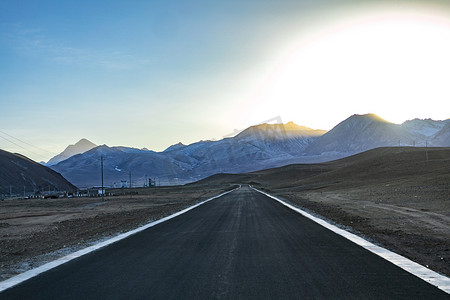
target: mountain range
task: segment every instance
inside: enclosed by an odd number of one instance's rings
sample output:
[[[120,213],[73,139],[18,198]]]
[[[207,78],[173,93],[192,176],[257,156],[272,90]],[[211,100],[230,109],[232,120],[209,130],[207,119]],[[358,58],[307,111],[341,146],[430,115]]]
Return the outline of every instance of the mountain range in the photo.
[[[264,124],[250,127],[235,136],[217,141],[201,141],[188,145],[180,143],[171,146],[161,152],[125,147],[112,147],[101,145],[70,157],[50,167],[60,173],[71,182],[79,187],[99,185],[101,181],[100,156],[104,156],[104,181],[106,186],[121,186],[121,181],[129,181],[131,175],[132,186],[141,186],[151,178],[155,179],[162,184],[179,184],[195,181],[217,173],[243,173],[295,163],[305,163],[322,162],[344,157],[378,147],[389,146],[409,146],[450,147],[450,119],[443,121],[437,121],[429,119],[415,119],[399,124],[390,123],[373,114],[354,115],[341,122],[330,131],[316,130],[289,122],[285,124]]]
[[[343,121],[336,126],[331,130],[309,145],[306,151],[309,155],[320,155],[326,153],[340,153],[350,155],[358,153],[375,148],[385,146],[432,146],[437,147],[450,146],[450,119],[443,121],[436,121],[429,119],[417,119],[406,121],[399,125],[387,121],[374,114],[368,114],[366,115],[354,115]]]

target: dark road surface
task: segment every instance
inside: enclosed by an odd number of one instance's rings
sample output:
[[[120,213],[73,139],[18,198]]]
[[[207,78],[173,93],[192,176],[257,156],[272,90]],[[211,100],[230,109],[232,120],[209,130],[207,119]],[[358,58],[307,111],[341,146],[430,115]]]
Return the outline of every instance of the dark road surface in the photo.
[[[450,299],[448,294],[309,220],[275,201],[247,187],[243,187],[237,190],[203,205],[180,216],[155,226],[112,245],[71,261],[0,293],[0,299],[232,299]]]

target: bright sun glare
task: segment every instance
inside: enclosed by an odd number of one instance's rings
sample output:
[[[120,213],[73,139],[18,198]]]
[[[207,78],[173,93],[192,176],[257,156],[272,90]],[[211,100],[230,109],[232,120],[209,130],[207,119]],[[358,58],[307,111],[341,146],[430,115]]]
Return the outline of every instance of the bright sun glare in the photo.
[[[425,13],[418,11],[402,12],[380,12],[348,17],[313,32],[292,48],[272,75],[260,97],[266,107],[273,107],[271,103],[284,104],[291,107],[292,117],[308,109],[323,110],[325,119],[328,115],[338,115],[338,119],[348,117],[350,113],[376,113],[390,121],[399,123],[409,118],[418,117],[423,118],[428,117],[445,119],[449,117],[450,90],[448,80],[450,73],[450,23],[447,16]],[[306,125],[315,123],[305,115],[300,121]]]

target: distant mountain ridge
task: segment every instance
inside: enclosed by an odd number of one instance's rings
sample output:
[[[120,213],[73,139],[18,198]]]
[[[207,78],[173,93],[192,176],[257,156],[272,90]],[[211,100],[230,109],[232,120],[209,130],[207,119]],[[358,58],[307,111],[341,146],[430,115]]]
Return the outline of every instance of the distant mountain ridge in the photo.
[[[83,153],[87,151],[96,147],[97,147],[97,145],[84,138],[79,141],[73,145],[69,145],[63,152],[50,159],[45,165],[50,166],[54,165],[64,160],[77,154]]]
[[[250,127],[235,136],[217,141],[202,141],[187,145],[180,143],[171,146],[161,152],[157,152],[135,148],[99,146],[88,151],[71,157],[51,167],[61,173],[70,181],[79,186],[99,185],[100,177],[100,156],[104,156],[104,172],[107,185],[117,185],[123,180],[128,180],[130,171],[133,177],[132,182],[141,186],[147,177],[158,178],[164,184],[179,184],[198,180],[217,173],[241,173],[281,166],[294,163],[305,163],[322,162],[344,157],[378,147],[389,146],[419,146],[450,147],[450,120],[440,121],[416,119],[399,124],[393,124],[373,114],[354,115],[341,122],[328,132],[297,125],[292,122],[285,124],[263,124]]]
[[[441,130],[448,124],[450,124],[450,120],[442,121],[437,121],[430,119],[415,119],[406,121],[401,125],[406,128],[412,132],[420,134],[426,136],[432,136],[436,134]]]
[[[450,146],[449,139],[445,137],[449,130],[450,119],[443,121],[436,121],[429,119],[416,119],[405,122],[401,124],[395,124],[387,121],[374,114],[367,114],[363,115],[354,115],[348,118],[337,125],[331,130],[316,140],[307,147],[306,152],[311,155],[320,155],[324,153],[341,153],[349,155],[358,153],[378,147],[389,146],[432,146],[437,147]],[[437,137],[442,135],[442,139]]]
[[[262,139],[282,139],[286,138],[311,137],[317,137],[322,135],[326,133],[326,130],[322,130],[312,129],[304,126],[300,126],[292,122],[289,122],[285,124],[262,124],[250,127],[241,132],[234,137],[238,139],[251,137],[252,138],[257,136]]]
[[[187,146],[180,142],[179,143],[172,145],[165,149],[163,152],[166,152],[180,149],[185,147]]]
[[[11,193],[14,195],[23,195],[23,193],[32,193],[40,191],[56,190],[59,191],[76,191],[76,187],[69,182],[58,173],[47,167],[33,161],[22,155],[0,150],[0,199]]]
[[[291,122],[286,124],[264,124],[250,127],[234,137],[215,141],[202,141],[187,145],[180,143],[171,146],[162,152],[156,152],[124,147],[109,147],[105,145],[94,148],[84,153],[75,155],[53,166],[53,169],[63,173],[66,178],[78,186],[98,185],[99,178],[100,156],[104,156],[104,175],[109,185],[119,185],[123,179],[128,181],[129,172],[134,173],[136,177],[134,181],[142,184],[146,176],[157,177],[166,184],[174,184],[194,181],[219,172],[241,172],[245,170],[254,170],[294,162],[303,149],[312,141],[327,131],[321,130],[314,130]]]

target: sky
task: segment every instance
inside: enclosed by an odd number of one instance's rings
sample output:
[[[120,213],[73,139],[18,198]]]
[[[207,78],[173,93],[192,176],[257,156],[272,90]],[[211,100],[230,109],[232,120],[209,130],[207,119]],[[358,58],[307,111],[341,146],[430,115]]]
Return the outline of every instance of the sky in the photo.
[[[160,151],[178,142],[189,144],[200,140],[219,139],[250,126],[272,120],[285,123],[289,121],[316,129],[329,130],[353,114],[374,113],[396,124],[412,118],[429,118],[441,120],[450,118],[450,54],[450,1],[336,1],[277,0],[221,1],[192,0],[188,1],[87,1],[1,0],[0,8],[0,149],[25,155],[36,161],[46,161],[83,137],[97,144],[143,148]]]

